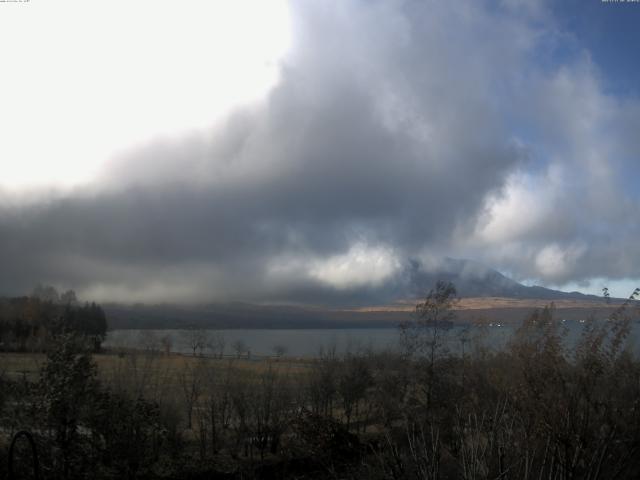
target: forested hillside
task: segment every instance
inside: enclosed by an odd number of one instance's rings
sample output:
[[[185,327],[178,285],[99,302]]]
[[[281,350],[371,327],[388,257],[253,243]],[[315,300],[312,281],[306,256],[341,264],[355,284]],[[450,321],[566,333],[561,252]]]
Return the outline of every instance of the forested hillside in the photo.
[[[53,287],[37,287],[30,296],[0,298],[0,351],[45,351],[55,335],[66,333],[75,333],[90,343],[93,349],[98,351],[102,342],[106,336],[107,326],[106,316],[102,308],[94,303],[79,304],[74,291],[67,291],[60,296]]]

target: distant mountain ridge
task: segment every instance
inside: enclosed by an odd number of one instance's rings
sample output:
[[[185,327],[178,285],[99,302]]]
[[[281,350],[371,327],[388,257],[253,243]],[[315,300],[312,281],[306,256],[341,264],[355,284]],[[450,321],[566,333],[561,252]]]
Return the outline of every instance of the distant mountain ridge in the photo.
[[[464,259],[445,258],[440,264],[426,271],[418,262],[413,262],[411,274],[411,296],[419,298],[432,288],[438,280],[451,281],[455,286],[459,297],[499,297],[519,299],[538,299],[551,301],[560,299],[597,300],[602,298],[594,295],[588,295],[578,292],[565,292],[538,286],[526,286],[511,279],[496,270],[475,261]]]
[[[456,286],[458,298],[485,299],[479,308],[463,309],[457,313],[461,321],[472,321],[482,311],[503,322],[520,320],[529,315],[534,308],[529,300],[542,300],[546,303],[569,300],[591,305],[600,309],[610,308],[601,297],[574,292],[564,292],[539,286],[525,286],[490,268],[471,260],[446,258],[435,266],[431,265],[428,269],[415,260],[411,262],[405,282],[394,289],[395,303],[368,309],[362,306],[324,307],[299,305],[266,305],[237,302],[225,302],[184,305],[174,304],[129,304],[107,303],[103,305],[108,317],[110,329],[129,328],[285,328],[349,328],[397,326],[408,314],[407,308],[424,298],[428,291],[433,288],[438,280],[450,281]],[[584,308],[563,308],[563,318],[585,319]],[[514,299],[514,304],[505,309],[500,299]]]

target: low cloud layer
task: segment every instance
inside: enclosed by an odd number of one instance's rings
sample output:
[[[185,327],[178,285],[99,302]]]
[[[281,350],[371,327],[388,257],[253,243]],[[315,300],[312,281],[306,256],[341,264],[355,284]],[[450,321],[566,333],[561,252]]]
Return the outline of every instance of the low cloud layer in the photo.
[[[544,8],[510,0],[498,8],[483,2],[335,2],[292,2],[293,44],[282,64],[279,83],[262,102],[241,108],[210,130],[187,133],[181,139],[164,139],[130,150],[113,160],[90,187],[25,202],[7,197],[0,210],[0,292],[10,294],[28,292],[38,281],[78,290],[82,296],[105,300],[146,301],[236,300],[319,303],[385,302],[403,293],[417,259],[427,268],[431,260],[445,256],[473,258],[521,278],[557,286],[604,276],[613,279],[640,277],[638,190],[632,179],[639,155],[640,102],[607,94],[597,65],[580,49],[558,56],[562,36]]]

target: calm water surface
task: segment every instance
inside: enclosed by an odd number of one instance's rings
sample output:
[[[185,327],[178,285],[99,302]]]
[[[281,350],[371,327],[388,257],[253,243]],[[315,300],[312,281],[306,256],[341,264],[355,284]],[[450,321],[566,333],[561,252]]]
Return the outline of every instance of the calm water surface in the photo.
[[[386,328],[382,329],[257,329],[205,330],[207,336],[212,344],[219,338],[224,339],[224,353],[232,356],[235,352],[234,344],[240,340],[253,355],[267,356],[274,355],[276,347],[282,347],[288,356],[318,356],[322,350],[335,348],[337,352],[356,351],[370,348],[377,351],[398,348],[399,335],[397,329]],[[105,347],[119,347],[136,348],[152,346],[155,342],[160,350],[161,338],[170,337],[173,351],[181,353],[191,353],[189,332],[184,330],[115,330],[108,333]],[[207,347],[203,351],[207,353]]]
[[[236,344],[240,341],[243,345],[244,351],[256,356],[270,356],[275,354],[278,346],[289,356],[308,357],[318,356],[322,350],[335,349],[340,354],[347,352],[397,350],[400,346],[400,335],[397,328],[360,328],[358,329],[288,329],[204,330],[204,336],[210,347],[202,348],[205,354],[210,354],[219,349],[216,345],[224,344],[224,355],[232,355],[236,353]],[[111,330],[107,336],[105,347],[146,348],[162,349],[162,339],[169,339],[172,352],[191,353],[189,330]],[[504,325],[493,325],[481,328],[456,326],[448,331],[443,331],[444,344],[451,352],[459,352],[464,348],[468,351],[479,346],[498,350],[505,347],[516,330],[516,326]],[[577,322],[567,322],[563,324],[567,330],[566,341],[569,346],[576,343],[580,337],[584,324]],[[631,348],[636,352],[640,351],[640,324],[633,323],[628,342]]]
[[[334,348],[339,353],[365,351],[370,349],[376,351],[399,349],[400,336],[397,328],[374,328],[372,329],[256,329],[208,330],[204,331],[209,344],[215,344],[217,339],[223,339],[225,355],[233,355],[236,351],[234,345],[238,342],[242,342],[246,351],[255,356],[273,356],[277,347],[281,346],[288,356],[314,357],[319,355],[321,351]],[[154,348],[160,350],[163,337],[170,339],[172,352],[190,353],[189,331],[183,330],[112,330],[108,334],[105,346],[113,348]],[[517,327],[511,326],[499,326],[482,328],[470,327],[465,330],[461,327],[454,327],[443,335],[450,351],[459,352],[462,348],[471,349],[478,345],[494,349],[502,349],[507,344]],[[574,343],[579,339],[583,324],[576,322],[566,322],[568,344]],[[640,326],[634,322],[629,342],[634,350],[638,352],[640,345]],[[204,347],[203,353],[212,353],[213,349]]]

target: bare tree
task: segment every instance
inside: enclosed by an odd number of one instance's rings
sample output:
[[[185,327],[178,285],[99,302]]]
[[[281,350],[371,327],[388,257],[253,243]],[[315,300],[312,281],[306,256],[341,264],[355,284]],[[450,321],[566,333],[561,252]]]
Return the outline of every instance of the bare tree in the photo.
[[[262,373],[256,383],[255,389],[254,400],[251,405],[250,414],[253,441],[249,448],[257,447],[263,460],[267,448],[274,455],[277,451],[280,443],[280,439],[286,428],[292,401],[292,395],[287,376],[270,367]]]
[[[424,301],[416,305],[413,319],[400,323],[401,340],[405,353],[409,356],[416,354],[426,355],[432,365],[440,351],[444,348],[443,335],[451,326],[454,315],[452,308],[455,304],[457,291],[451,282],[438,281],[434,289],[430,290]]]
[[[190,328],[183,331],[182,336],[185,342],[192,352],[193,356],[196,356],[197,354],[202,355],[204,349],[207,345],[209,341],[207,331],[203,329],[197,328]]]
[[[349,429],[354,418],[357,420],[360,412],[360,404],[365,398],[368,388],[372,382],[372,377],[367,358],[362,356],[355,356],[351,355],[342,361],[338,376],[337,386],[342,402],[343,410],[346,421],[346,428]]]
[[[248,352],[248,348],[246,344],[243,340],[239,339],[237,339],[232,343],[232,347],[235,352],[237,356],[237,358],[240,358],[243,354]]]
[[[138,333],[138,339],[137,343],[142,349],[144,351],[151,354],[156,354],[159,350],[160,342],[155,332],[151,330],[145,330]]]
[[[211,353],[214,358],[223,358],[226,341],[224,335],[220,332],[212,332],[207,337],[207,343],[206,347]]]
[[[202,418],[201,429],[208,431],[204,436],[201,432],[201,442],[203,451],[206,448],[205,443],[208,439],[212,455],[218,453],[219,446],[225,432],[229,429],[232,419],[232,408],[231,391],[232,379],[236,378],[238,374],[232,362],[229,362],[223,370],[211,367],[206,369],[204,392],[201,398],[202,399],[201,408],[203,412]]]
[[[334,402],[337,391],[337,372],[338,360],[336,357],[336,348],[333,344],[329,349],[321,349],[319,356],[312,364],[311,371],[308,377],[307,394],[312,411],[315,414],[327,416],[332,416]]]
[[[188,429],[192,428],[193,411],[197,401],[202,392],[203,383],[205,379],[205,369],[202,359],[194,363],[186,360],[181,370],[178,372],[177,379],[181,389],[187,420]]]
[[[417,304],[413,318],[400,324],[401,341],[407,359],[415,358],[417,362],[416,381],[419,388],[424,391],[424,398],[415,397],[421,402],[426,401],[427,410],[433,403],[434,390],[436,383],[436,360],[446,353],[445,333],[451,328],[454,315],[452,309],[456,301],[456,289],[451,282],[438,281],[436,285],[427,295],[424,302]]]

